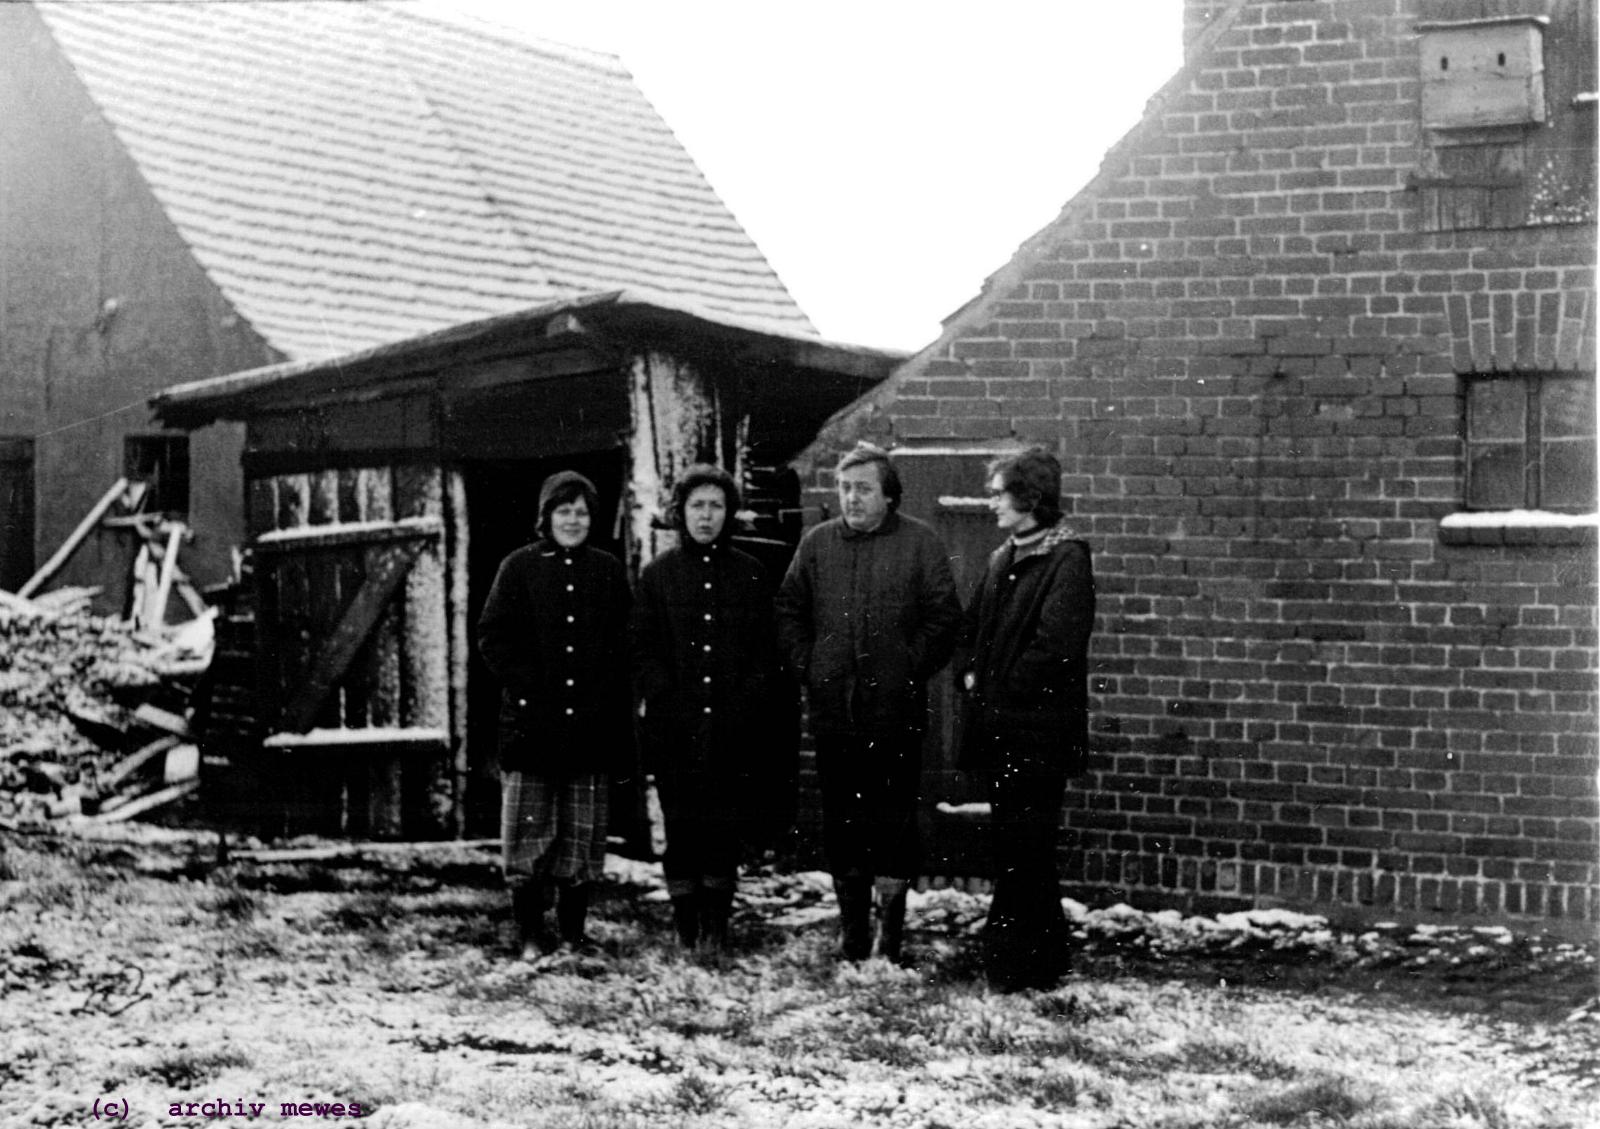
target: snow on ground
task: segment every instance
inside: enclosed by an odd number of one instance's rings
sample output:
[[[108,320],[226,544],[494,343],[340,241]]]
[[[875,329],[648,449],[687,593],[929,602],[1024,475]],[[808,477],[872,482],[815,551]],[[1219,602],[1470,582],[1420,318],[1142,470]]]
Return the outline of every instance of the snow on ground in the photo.
[[[1066,903],[1081,938],[1080,970],[1051,992],[989,993],[976,971],[973,940],[988,899],[951,889],[912,896],[909,967],[835,961],[831,885],[822,873],[752,875],[742,883],[733,955],[700,959],[674,947],[657,866],[614,859],[591,924],[600,953],[517,960],[490,852],[447,852],[447,864],[386,857],[361,863],[200,865],[204,845],[146,837],[136,843],[9,840],[0,899],[0,1127],[91,1123],[94,1101],[127,1101],[126,1126],[364,1125],[379,1129],[473,1129],[480,1126],[627,1127],[1073,1127],[1348,1126],[1352,1129],[1577,1129],[1600,1091],[1600,1022],[1592,1005],[1593,951],[1499,931],[1379,927],[1354,936],[1317,917],[1262,910],[1210,919]],[[1471,999],[1472,978],[1514,972],[1537,981],[1587,984],[1572,1000],[1509,1009]],[[206,1116],[207,1100],[264,1104],[260,1115]],[[1289,991],[1242,982],[1310,970],[1318,975]],[[1450,987],[1472,1006],[1441,1006],[1430,986]]]

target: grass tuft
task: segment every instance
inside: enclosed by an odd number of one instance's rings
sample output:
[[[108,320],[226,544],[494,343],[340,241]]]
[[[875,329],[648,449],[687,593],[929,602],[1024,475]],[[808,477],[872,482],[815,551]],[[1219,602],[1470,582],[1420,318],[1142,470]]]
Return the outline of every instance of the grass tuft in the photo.
[[[136,1070],[138,1074],[158,1080],[167,1087],[176,1090],[185,1090],[210,1081],[229,1068],[250,1066],[251,1060],[241,1053],[231,1050],[200,1052],[184,1048],[161,1056]]]
[[[1347,1122],[1373,1104],[1355,1089],[1350,1080],[1341,1076],[1324,1075],[1248,1100],[1245,1104],[1245,1112],[1254,1119],[1276,1125],[1288,1125],[1317,1117],[1337,1123]]]
[[[260,902],[256,895],[235,885],[219,886],[207,903],[207,907],[218,919],[220,923],[236,924],[251,921],[260,912]]]
[[[726,1100],[726,1089],[708,1082],[698,1074],[690,1073],[680,1078],[671,1088],[667,1097],[667,1104],[673,1109],[689,1115],[702,1116],[713,1113],[722,1108]]]

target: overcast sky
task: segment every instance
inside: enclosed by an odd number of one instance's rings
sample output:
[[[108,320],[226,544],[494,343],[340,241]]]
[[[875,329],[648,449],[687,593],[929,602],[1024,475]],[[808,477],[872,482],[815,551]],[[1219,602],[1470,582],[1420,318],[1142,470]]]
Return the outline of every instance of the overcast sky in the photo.
[[[824,335],[838,341],[915,350],[937,337],[940,319],[957,309],[1097,171],[1102,155],[1137,119],[1146,100],[1178,69],[1181,55],[1181,0],[974,0],[970,3],[821,0],[776,3],[753,0],[418,0],[549,38],[618,55]]]

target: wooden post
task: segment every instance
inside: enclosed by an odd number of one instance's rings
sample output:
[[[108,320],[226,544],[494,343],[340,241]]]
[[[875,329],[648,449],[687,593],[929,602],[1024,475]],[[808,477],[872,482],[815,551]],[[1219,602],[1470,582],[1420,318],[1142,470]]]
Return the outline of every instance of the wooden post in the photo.
[[[118,499],[127,491],[130,482],[125,478],[120,478],[95,505],[51,558],[17,591],[16,595],[25,599],[29,597],[58,572]]]
[[[158,582],[154,592],[146,625],[147,629],[158,630],[165,626],[167,605],[173,584],[179,548],[185,529],[181,523],[174,523],[168,538],[160,568]]]

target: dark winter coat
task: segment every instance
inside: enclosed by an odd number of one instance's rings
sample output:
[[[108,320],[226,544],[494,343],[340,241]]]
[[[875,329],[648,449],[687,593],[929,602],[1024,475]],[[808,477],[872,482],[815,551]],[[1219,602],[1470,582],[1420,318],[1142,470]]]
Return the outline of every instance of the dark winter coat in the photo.
[[[823,735],[893,736],[924,731],[927,711],[926,681],[948,662],[961,620],[961,610],[945,547],[930,526],[914,518],[891,511],[876,531],[856,532],[841,517],[818,525],[804,535],[780,588],[777,603],[778,629],[786,660],[808,690],[812,733]]]
[[[709,770],[748,779],[758,760],[776,744],[793,747],[793,738],[776,732],[772,719],[778,656],[773,620],[771,584],[758,560],[719,541],[706,548],[684,536],[682,546],[666,551],[644,569],[639,578],[630,631],[636,693],[645,704],[646,769],[655,772]]]
[[[499,568],[477,626],[477,647],[502,686],[499,747],[502,769],[558,776],[591,772],[631,774],[635,759],[628,680],[626,627],[631,599],[622,563],[609,553],[584,545],[568,550],[546,538],[510,553]]]
[[[964,623],[957,682],[964,686],[969,671],[975,685],[960,696],[962,720],[957,766],[967,771],[995,771],[1001,767],[1001,753],[1037,761],[1071,774],[1083,771],[1087,755],[1087,655],[1095,608],[1095,595],[1089,546],[1074,540],[1059,522],[1036,545],[1014,550],[1009,540],[993,553]]]

